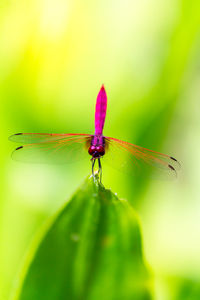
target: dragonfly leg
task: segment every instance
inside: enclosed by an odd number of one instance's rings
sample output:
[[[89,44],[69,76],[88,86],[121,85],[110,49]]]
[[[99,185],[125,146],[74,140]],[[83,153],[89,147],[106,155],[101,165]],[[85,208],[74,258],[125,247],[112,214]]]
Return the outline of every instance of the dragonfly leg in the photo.
[[[94,171],[95,159],[91,160],[92,162],[92,176],[95,177]]]
[[[102,170],[101,161],[99,157],[98,159],[98,163],[99,167],[98,172],[100,175],[100,184],[102,180]]]

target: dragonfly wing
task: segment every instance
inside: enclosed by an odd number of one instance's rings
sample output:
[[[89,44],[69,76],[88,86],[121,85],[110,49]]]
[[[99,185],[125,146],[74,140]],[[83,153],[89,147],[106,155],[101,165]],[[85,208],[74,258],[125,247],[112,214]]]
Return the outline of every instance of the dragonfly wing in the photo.
[[[170,156],[157,152],[148,149],[126,142],[114,138],[106,137],[105,138],[108,150],[103,158],[103,160],[117,169],[124,172],[134,174],[134,175],[145,176],[151,172],[154,177],[162,176],[167,177],[177,177],[177,172],[180,168],[180,163],[174,158]]]
[[[75,138],[76,136],[79,137],[83,136],[84,137],[88,137],[91,135],[85,134],[57,134],[51,133],[53,134],[45,133],[16,133],[18,134],[11,135],[9,138],[9,140],[14,142],[24,144],[28,144],[44,142],[53,141],[57,141],[62,139],[66,139]]]
[[[14,160],[32,163],[52,163],[56,164],[69,163],[89,157],[87,151],[87,149],[91,142],[91,135],[83,134],[21,134],[19,135],[15,135],[10,138],[12,141],[24,143],[25,145],[16,148],[16,150],[12,153],[12,157]]]

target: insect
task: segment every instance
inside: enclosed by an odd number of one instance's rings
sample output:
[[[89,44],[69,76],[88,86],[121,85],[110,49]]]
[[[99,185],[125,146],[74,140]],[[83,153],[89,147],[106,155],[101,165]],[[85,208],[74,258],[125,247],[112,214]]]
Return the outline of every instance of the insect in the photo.
[[[103,131],[107,108],[107,95],[103,84],[97,96],[95,115],[95,132],[93,135],[89,134],[72,134],[74,133],[62,134],[34,133],[18,133],[10,136],[9,140],[16,142],[23,144],[23,145],[16,148],[12,155],[13,159],[27,162],[46,163],[70,163],[78,159],[81,159],[90,155],[92,164],[92,174],[94,177],[94,169],[96,161],[98,162],[98,172],[101,182],[102,176],[102,169],[101,160],[102,158],[109,163],[121,170],[129,168],[132,173],[134,168],[136,175],[140,170],[143,174],[146,169],[152,168],[154,169],[163,171],[168,174],[176,175],[180,165],[178,161],[174,157],[150,150],[115,138],[104,136]]]

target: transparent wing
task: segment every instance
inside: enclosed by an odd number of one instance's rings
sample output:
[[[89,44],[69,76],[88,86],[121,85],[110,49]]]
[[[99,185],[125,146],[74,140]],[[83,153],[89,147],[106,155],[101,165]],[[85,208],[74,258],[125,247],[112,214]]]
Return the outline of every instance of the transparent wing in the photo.
[[[30,144],[44,142],[53,141],[57,141],[63,139],[67,139],[74,138],[75,136],[79,137],[83,136],[84,137],[88,137],[91,135],[85,134],[62,134],[57,134],[51,133],[53,134],[45,133],[16,133],[18,134],[11,135],[9,138],[9,140],[15,142],[23,144]]]
[[[87,150],[91,142],[91,135],[87,134],[42,134],[27,133],[23,134],[17,134],[10,137],[10,140],[21,143],[26,144],[16,148],[14,152],[12,153],[12,157],[14,160],[32,163],[51,163],[56,164],[69,163],[89,157]]]
[[[169,178],[177,176],[177,172],[180,168],[180,163],[174,158],[170,156],[141,147],[130,143],[113,138],[109,137],[104,137],[107,145],[107,150],[103,160],[104,161],[115,168],[121,171],[135,175],[144,176],[150,174],[148,173],[152,171],[153,177],[164,176],[164,178],[169,177]]]

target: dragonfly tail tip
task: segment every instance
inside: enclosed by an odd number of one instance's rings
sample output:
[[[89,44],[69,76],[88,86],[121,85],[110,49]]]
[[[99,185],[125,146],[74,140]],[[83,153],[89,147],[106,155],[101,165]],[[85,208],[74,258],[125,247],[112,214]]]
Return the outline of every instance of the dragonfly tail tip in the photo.
[[[104,84],[102,84],[101,89],[103,92],[105,89]]]

